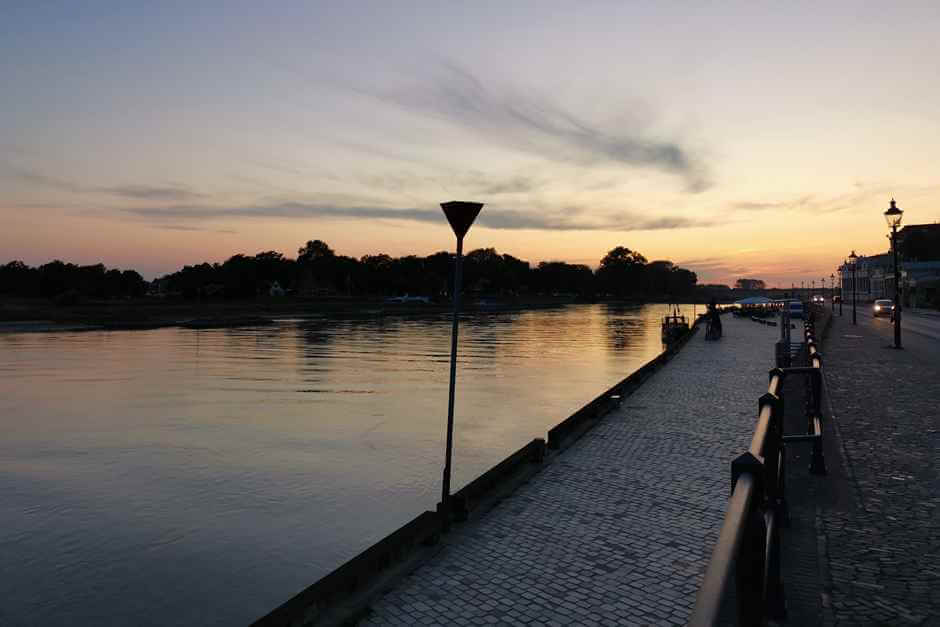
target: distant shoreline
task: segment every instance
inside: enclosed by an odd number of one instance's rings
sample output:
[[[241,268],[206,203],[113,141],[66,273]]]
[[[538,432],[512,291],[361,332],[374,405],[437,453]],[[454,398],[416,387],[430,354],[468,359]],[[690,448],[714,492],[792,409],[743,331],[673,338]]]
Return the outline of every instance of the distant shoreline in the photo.
[[[451,311],[450,302],[414,303],[391,303],[383,299],[362,299],[340,298],[239,301],[162,301],[148,298],[119,301],[99,301],[78,305],[58,306],[46,300],[32,299],[0,300],[0,333],[97,331],[104,330],[146,330],[170,327],[202,329],[265,325],[277,319],[329,316],[383,316],[445,314]],[[588,301],[574,297],[528,297],[501,300],[472,299],[461,308],[467,312],[503,312],[550,308],[594,302],[629,305],[638,305],[666,302],[663,298],[652,301],[630,300]]]

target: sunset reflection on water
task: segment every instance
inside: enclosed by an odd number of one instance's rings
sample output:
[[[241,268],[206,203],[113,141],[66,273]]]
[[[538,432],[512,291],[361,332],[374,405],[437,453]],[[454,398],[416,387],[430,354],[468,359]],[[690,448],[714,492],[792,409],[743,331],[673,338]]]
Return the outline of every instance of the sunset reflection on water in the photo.
[[[0,444],[0,541],[5,558],[0,563],[0,623],[247,624],[425,509],[432,509],[439,496],[446,412],[450,322],[446,315],[288,319],[266,327],[198,331],[172,328],[149,331],[0,335],[0,418],[5,436]],[[457,384],[454,477],[455,490],[561,420],[661,351],[659,322],[666,306],[585,305],[535,311],[471,314],[462,322]]]

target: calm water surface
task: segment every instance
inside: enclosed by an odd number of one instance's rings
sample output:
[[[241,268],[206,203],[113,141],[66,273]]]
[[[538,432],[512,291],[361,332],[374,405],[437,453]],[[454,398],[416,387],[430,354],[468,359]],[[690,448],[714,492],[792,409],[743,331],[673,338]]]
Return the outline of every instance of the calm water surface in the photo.
[[[249,623],[425,509],[433,509],[439,496],[446,417],[450,322],[446,316],[284,320],[267,327],[200,331],[167,328],[153,331],[0,335],[0,625],[236,625]],[[469,315],[462,323],[456,411],[454,490],[549,428],[660,352],[659,321],[665,306],[622,307],[587,305],[553,310]]]

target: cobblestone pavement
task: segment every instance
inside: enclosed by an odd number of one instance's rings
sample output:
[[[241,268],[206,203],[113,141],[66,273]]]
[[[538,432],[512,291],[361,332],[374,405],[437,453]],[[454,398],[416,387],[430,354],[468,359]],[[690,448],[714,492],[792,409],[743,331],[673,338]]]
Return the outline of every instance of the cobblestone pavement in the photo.
[[[838,625],[940,625],[940,426],[940,343],[908,336],[909,350],[897,351],[890,348],[890,327],[881,329],[870,324],[851,325],[851,316],[837,317],[824,348],[826,380],[836,428],[842,444],[848,478],[845,489],[853,494],[848,507],[820,507],[816,521],[824,541],[831,587],[826,623]]]
[[[438,554],[374,603],[365,624],[685,625],[722,521],[730,487],[729,461],[747,449],[756,421],[758,397],[765,391],[778,329],[728,317],[722,341],[706,343],[699,332],[666,367],[659,371],[617,409],[514,494],[478,520],[458,527],[446,537]]]

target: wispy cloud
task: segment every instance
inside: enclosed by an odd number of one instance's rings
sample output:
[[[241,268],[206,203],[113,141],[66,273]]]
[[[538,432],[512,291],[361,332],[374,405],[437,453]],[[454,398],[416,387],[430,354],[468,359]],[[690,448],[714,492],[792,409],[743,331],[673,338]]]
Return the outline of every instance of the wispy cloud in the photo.
[[[404,172],[369,175],[363,174],[356,177],[357,181],[370,189],[388,191],[400,194],[406,193],[408,190],[430,186],[438,188],[463,192],[472,195],[492,196],[514,194],[526,194],[537,191],[548,185],[547,178],[520,174],[510,175],[494,174],[477,171],[472,171],[465,173],[428,174],[422,175],[410,172]]]
[[[125,185],[121,186],[92,188],[96,191],[130,199],[143,200],[161,200],[175,202],[190,200],[204,197],[204,195],[195,192],[184,186],[160,186],[138,185]]]
[[[790,199],[766,201],[746,201],[734,202],[729,206],[733,210],[751,212],[766,212],[770,211],[787,212],[800,212],[820,214],[839,212],[869,205],[876,196],[890,197],[892,189],[882,186],[869,186],[858,182],[852,185],[852,190],[840,194],[829,196],[822,196],[812,194],[797,196]]]
[[[713,257],[707,258],[689,259],[678,262],[679,266],[688,268],[699,274],[713,277],[742,276],[749,274],[755,270],[754,266],[733,258]]]
[[[812,195],[807,195],[788,201],[766,202],[756,202],[750,201],[736,202],[731,205],[733,209],[745,211],[768,211],[791,210],[807,210],[814,205],[814,199]]]
[[[441,212],[433,209],[354,206],[343,207],[328,205],[290,202],[263,206],[221,207],[182,205],[166,207],[125,208],[124,213],[153,220],[181,220],[279,218],[308,218],[415,221],[444,224]],[[578,207],[561,210],[523,211],[494,208],[482,212],[477,223],[484,227],[507,230],[614,231],[661,230],[713,226],[713,222],[696,220],[679,216],[665,216],[649,219],[642,218],[628,212],[594,214]]]
[[[175,224],[158,224],[153,226],[153,228],[176,231],[197,232],[210,232],[228,234],[233,234],[237,232],[232,229],[220,229],[208,228],[200,226]]]
[[[633,122],[628,128],[623,121],[605,126],[580,117],[544,96],[536,98],[522,94],[507,87],[497,88],[486,84],[466,69],[453,65],[446,65],[444,73],[428,86],[392,93],[369,93],[411,111],[429,114],[484,136],[488,141],[532,153],[557,162],[574,162],[582,164],[611,163],[635,167],[648,167],[680,176],[684,179],[686,192],[702,192],[710,186],[707,170],[701,158],[679,140],[657,138],[639,122]]]
[[[141,200],[175,202],[193,201],[205,198],[204,194],[199,193],[186,186],[180,185],[158,185],[136,184],[109,186],[94,186],[82,185],[69,180],[56,177],[32,170],[13,168],[12,172],[15,179],[37,186],[71,193],[84,194],[105,194],[129,200]]]

